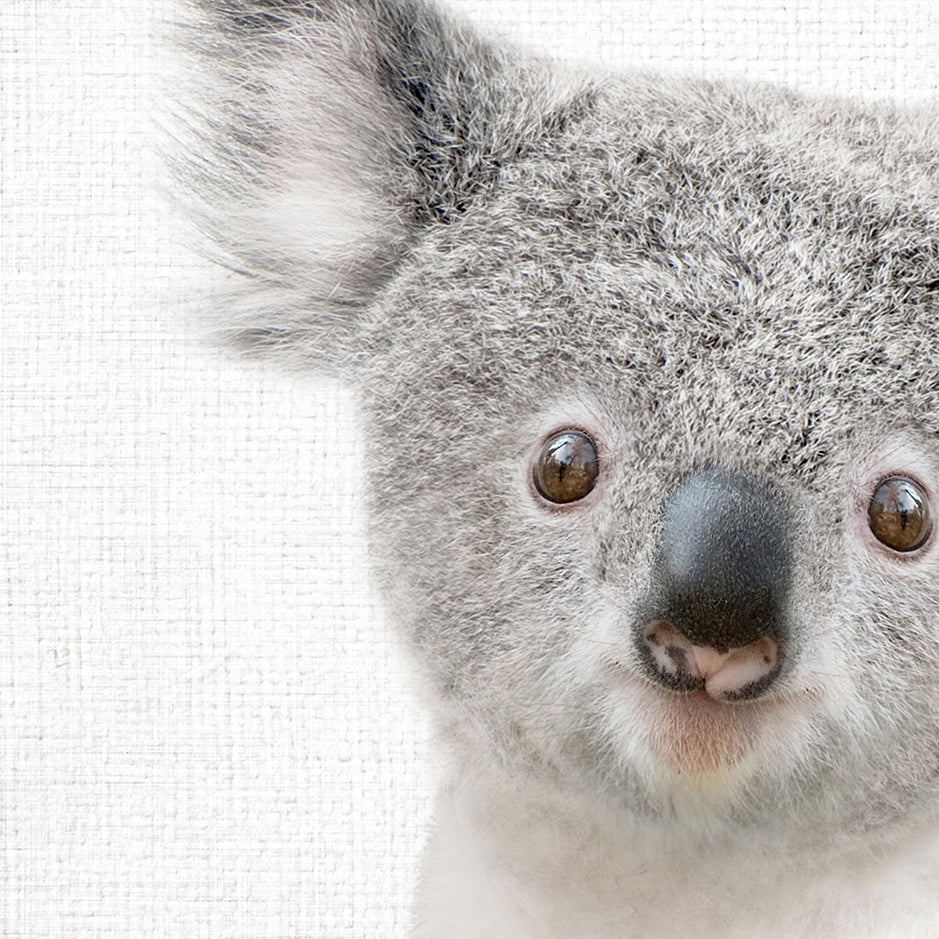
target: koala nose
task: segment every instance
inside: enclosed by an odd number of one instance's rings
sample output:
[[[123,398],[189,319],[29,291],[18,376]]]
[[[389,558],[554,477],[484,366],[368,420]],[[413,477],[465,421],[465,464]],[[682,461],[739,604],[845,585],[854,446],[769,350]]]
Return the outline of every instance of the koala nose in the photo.
[[[781,497],[769,488],[746,477],[717,469],[690,474],[670,495],[664,507],[659,535],[655,581],[637,636],[640,652],[653,678],[674,690],[692,690],[703,686],[716,699],[735,699],[759,696],[772,682],[780,668],[782,644],[786,638],[785,603],[791,572],[790,523]]]

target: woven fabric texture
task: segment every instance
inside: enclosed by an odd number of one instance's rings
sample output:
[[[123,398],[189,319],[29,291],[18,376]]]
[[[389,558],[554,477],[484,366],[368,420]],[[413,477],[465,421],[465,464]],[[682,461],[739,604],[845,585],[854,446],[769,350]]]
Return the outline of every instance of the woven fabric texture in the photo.
[[[166,66],[165,26],[176,14],[163,0],[4,0],[0,7],[0,363],[0,935],[7,937],[405,937],[422,838],[429,821],[433,755],[406,664],[368,583],[358,464],[361,443],[351,399],[340,386],[234,361],[203,337],[195,308],[217,278],[208,265],[181,247],[178,226],[156,189],[155,123]],[[936,96],[939,6],[928,0],[892,4],[866,0],[460,0],[457,8],[482,26],[568,59],[780,82],[809,92],[917,101]]]

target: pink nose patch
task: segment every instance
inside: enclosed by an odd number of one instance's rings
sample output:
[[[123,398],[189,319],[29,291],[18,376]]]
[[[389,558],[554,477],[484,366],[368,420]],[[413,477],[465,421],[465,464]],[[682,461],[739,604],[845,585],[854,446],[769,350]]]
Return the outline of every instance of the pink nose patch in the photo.
[[[748,688],[773,672],[777,666],[779,655],[778,643],[767,636],[746,645],[721,652],[711,647],[694,645],[670,623],[662,620],[654,620],[645,629],[644,640],[656,664],[663,673],[683,683],[689,678],[700,680],[708,694],[716,700],[724,700],[738,696]]]

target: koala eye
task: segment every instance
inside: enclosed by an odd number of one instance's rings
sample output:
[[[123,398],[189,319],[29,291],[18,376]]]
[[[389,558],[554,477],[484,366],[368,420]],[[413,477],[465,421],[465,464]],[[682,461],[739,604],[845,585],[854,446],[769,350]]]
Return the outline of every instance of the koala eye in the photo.
[[[534,483],[539,493],[548,501],[558,504],[575,502],[587,496],[595,486],[599,472],[599,461],[595,444],[585,433],[573,430],[565,430],[552,435],[543,446],[533,470]]]
[[[870,530],[881,543],[898,552],[913,552],[924,544],[931,531],[932,525],[927,496],[918,484],[905,477],[894,476],[884,479],[875,489],[868,508],[868,519]]]

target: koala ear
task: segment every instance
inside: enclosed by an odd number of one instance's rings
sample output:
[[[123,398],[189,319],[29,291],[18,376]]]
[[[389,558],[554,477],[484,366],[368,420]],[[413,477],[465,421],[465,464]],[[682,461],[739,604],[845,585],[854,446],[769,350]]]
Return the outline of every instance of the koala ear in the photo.
[[[255,346],[287,348],[298,357],[333,364],[349,344],[361,315],[426,228],[450,222],[493,181],[499,165],[543,134],[558,95],[536,67],[527,69],[418,0],[194,0],[195,13],[184,38],[185,51],[200,64],[192,101],[185,104],[175,167],[197,221],[220,261],[248,278],[247,289],[225,304],[225,330]]]

